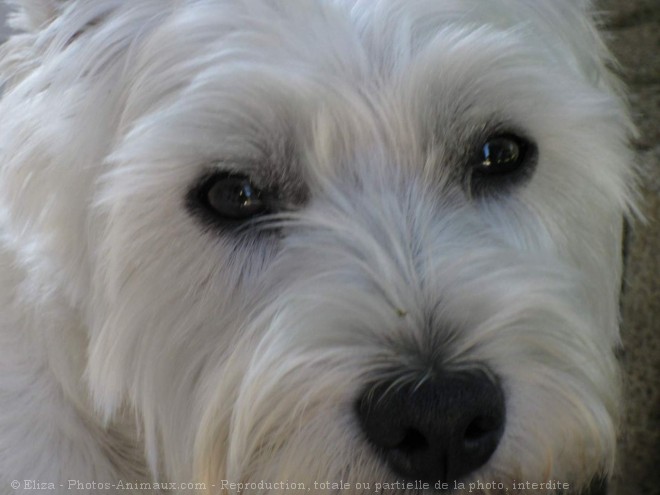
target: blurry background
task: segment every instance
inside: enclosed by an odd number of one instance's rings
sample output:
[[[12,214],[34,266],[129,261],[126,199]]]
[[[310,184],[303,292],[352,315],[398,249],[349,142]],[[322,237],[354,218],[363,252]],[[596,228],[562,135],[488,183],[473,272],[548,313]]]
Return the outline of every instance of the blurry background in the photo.
[[[610,491],[610,495],[660,495],[660,0],[597,0],[597,6],[604,15],[603,22],[609,37],[609,44],[621,63],[623,76],[631,90],[631,100],[636,120],[641,132],[633,144],[638,153],[643,172],[642,193],[647,223],[636,222],[627,228],[624,249],[626,261],[622,298],[624,352],[622,356],[626,386],[626,410],[620,442],[621,446],[617,473]],[[0,27],[8,11],[4,5],[0,5]],[[0,28],[0,42],[9,34],[7,28]]]
[[[623,320],[622,333],[624,348],[622,359],[625,371],[626,392],[626,406],[617,473],[612,488],[612,495],[660,495],[660,0],[598,0],[597,5],[605,13],[604,24],[609,36],[609,45],[621,64],[623,77],[631,90],[631,101],[641,136],[633,142],[644,174],[642,181],[643,210],[647,217],[647,223],[635,222],[628,228],[624,246],[625,262],[625,275],[621,302]]]

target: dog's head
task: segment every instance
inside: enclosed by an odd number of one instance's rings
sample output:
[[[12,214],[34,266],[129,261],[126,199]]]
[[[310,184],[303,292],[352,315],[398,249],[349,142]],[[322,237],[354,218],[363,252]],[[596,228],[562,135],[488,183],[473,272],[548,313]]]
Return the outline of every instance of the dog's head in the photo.
[[[618,342],[617,306],[622,215],[630,205],[632,172],[625,138],[631,126],[606,68],[607,55],[585,11],[587,2],[563,0],[283,0],[77,0],[50,2],[22,0],[14,24],[29,31],[10,40],[4,49],[5,96],[2,103],[0,188],[8,241],[29,271],[35,307],[68,312],[56,322],[67,329],[74,320],[85,328],[84,369],[95,406],[108,420],[124,402],[139,414],[149,464],[162,467],[171,479],[304,482],[345,480],[354,494],[357,483],[420,479],[426,482],[497,482],[562,480],[575,488],[612,469],[618,394],[614,349]]]

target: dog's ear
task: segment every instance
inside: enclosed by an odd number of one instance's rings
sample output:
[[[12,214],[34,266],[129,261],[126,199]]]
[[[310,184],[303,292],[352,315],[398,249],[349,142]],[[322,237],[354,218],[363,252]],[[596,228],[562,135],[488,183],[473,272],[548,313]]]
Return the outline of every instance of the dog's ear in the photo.
[[[562,59],[571,64],[575,70],[596,87],[613,91],[620,95],[625,93],[623,86],[617,75],[619,66],[606,45],[602,29],[605,25],[606,15],[595,0],[534,0],[524,3],[536,10],[536,27],[540,37],[547,37],[546,45],[550,52],[554,51],[558,59]],[[572,59],[566,59],[568,53],[572,54]]]
[[[66,0],[6,0],[6,3],[11,7],[13,12],[9,18],[9,25],[16,30],[25,31],[34,31],[39,29],[50,23],[58,14],[62,7],[66,2]]]

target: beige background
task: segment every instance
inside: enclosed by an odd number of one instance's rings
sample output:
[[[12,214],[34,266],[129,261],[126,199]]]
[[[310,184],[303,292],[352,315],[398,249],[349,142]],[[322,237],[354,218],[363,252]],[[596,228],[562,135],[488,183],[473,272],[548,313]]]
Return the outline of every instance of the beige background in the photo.
[[[660,60],[660,0],[599,0],[597,5],[604,15],[603,19],[612,49],[622,63],[622,73],[631,90],[631,101],[641,133],[632,145],[639,151],[640,163],[644,172],[642,183],[643,206],[647,219],[646,224],[636,221],[628,228],[624,249],[626,256],[626,267],[622,298],[624,352],[622,358],[625,371],[627,407],[622,433],[618,472],[610,491],[611,495],[660,495]],[[0,4],[0,20],[6,15],[7,8]],[[8,31],[0,29],[0,41],[6,37]]]
[[[600,0],[599,5],[607,15],[605,25],[610,35],[610,46],[621,62],[623,75],[631,90],[631,101],[641,134],[634,142],[644,174],[642,181],[643,208],[648,223],[634,222],[628,230],[624,247],[626,266],[622,297],[623,335],[624,349],[622,360],[625,369],[627,408],[623,428],[617,475],[612,486],[612,495],[660,495],[660,63],[660,0]]]

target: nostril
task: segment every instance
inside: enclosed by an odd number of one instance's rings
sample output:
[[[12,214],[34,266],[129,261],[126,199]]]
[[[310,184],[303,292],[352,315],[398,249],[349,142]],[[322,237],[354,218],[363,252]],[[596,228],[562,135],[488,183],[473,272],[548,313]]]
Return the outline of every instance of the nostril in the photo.
[[[501,425],[499,421],[493,418],[484,416],[479,416],[470,422],[465,430],[464,437],[466,443],[477,443],[483,441],[487,437],[498,431]]]
[[[404,432],[403,439],[393,448],[409,454],[426,450],[429,446],[428,441],[420,431],[414,428],[407,428]]]

